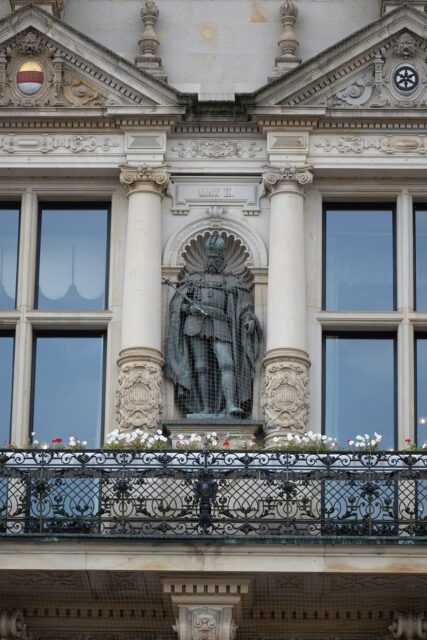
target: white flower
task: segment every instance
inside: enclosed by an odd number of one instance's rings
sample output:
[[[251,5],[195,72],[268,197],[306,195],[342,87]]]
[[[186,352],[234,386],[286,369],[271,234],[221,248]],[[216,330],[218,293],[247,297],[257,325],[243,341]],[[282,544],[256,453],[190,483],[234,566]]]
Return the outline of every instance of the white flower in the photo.
[[[162,435],[162,430],[158,429],[157,432],[157,434]]]
[[[348,444],[352,446],[355,444],[353,440],[349,440]]]
[[[326,441],[328,437],[326,435],[322,435],[321,437],[322,441]]]
[[[289,433],[287,435],[287,439],[288,441],[292,441],[294,438],[293,434]]]
[[[177,438],[180,440],[183,440],[184,439],[184,435],[182,434],[178,434]]]
[[[217,440],[213,440],[212,443],[215,447],[218,443]]]
[[[365,439],[367,440],[371,439],[370,438],[369,434],[365,434]]]
[[[274,437],[273,440],[273,442],[278,442],[279,440],[279,438],[278,437]]]
[[[371,445],[374,446],[378,443],[377,440],[371,440]]]
[[[212,434],[211,435],[215,437],[217,436],[217,433],[216,432],[212,432]]]
[[[87,444],[87,441],[83,441],[82,444],[84,446],[88,445]]]

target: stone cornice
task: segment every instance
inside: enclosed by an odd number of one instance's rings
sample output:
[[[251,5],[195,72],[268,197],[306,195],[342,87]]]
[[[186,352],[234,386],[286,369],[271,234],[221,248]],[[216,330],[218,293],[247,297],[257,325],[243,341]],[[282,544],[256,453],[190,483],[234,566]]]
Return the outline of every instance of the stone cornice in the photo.
[[[121,174],[120,175],[120,183],[128,188],[128,194],[138,190],[153,190],[161,194],[168,186],[170,178],[170,174],[168,171],[168,165],[162,165],[154,167],[146,164],[138,166],[120,165]]]
[[[310,185],[314,179],[309,165],[304,165],[300,166],[288,164],[284,164],[280,166],[274,166],[268,165],[264,167],[262,177],[265,187],[273,193],[282,186],[291,184],[298,185],[302,187]]]

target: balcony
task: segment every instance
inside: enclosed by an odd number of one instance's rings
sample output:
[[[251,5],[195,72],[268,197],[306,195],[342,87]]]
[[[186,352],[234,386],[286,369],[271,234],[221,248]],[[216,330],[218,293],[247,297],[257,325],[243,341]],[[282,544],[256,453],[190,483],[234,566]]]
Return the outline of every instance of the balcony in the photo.
[[[372,543],[427,544],[427,454],[412,452],[337,452],[331,453],[276,451],[204,451],[33,450],[0,450],[0,538],[5,539],[136,539],[141,540],[282,543]]]

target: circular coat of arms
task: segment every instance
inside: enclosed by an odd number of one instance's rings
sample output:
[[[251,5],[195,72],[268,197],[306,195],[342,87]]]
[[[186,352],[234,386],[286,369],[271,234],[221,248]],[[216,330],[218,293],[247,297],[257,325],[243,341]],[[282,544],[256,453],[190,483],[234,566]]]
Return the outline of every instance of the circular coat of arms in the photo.
[[[27,60],[20,65],[17,72],[17,85],[21,92],[27,95],[34,95],[41,89],[44,79],[44,72],[42,67],[36,60]]]

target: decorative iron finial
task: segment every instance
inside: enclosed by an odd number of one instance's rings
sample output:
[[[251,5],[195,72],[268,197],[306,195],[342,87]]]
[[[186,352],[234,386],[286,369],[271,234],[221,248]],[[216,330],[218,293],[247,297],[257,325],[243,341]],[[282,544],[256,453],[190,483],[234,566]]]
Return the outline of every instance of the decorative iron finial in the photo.
[[[156,4],[151,0],[147,0],[142,7],[140,13],[144,28],[139,44],[141,55],[136,58],[135,62],[138,67],[165,81],[167,80],[166,74],[161,63],[161,58],[156,54],[160,43],[155,31],[155,26],[157,22],[159,14],[159,10]]]
[[[299,65],[301,61],[295,54],[297,48],[299,43],[296,37],[293,29],[298,16],[298,10],[293,1],[294,0],[285,0],[280,8],[280,18],[283,26],[283,30],[278,43],[281,53],[275,60],[275,68],[269,80],[270,81],[292,69]]]

